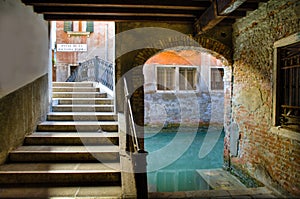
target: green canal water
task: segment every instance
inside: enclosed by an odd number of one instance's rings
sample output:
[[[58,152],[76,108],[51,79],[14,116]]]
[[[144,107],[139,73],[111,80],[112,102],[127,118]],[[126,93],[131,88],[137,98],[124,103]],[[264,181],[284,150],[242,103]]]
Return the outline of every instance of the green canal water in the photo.
[[[167,192],[188,191],[209,189],[209,187],[196,171],[200,169],[208,169],[221,168],[223,164],[224,132],[214,132],[216,136],[210,139],[207,139],[207,134],[212,132],[207,130],[207,128],[202,128],[195,132],[161,132],[157,133],[145,132],[145,149],[150,153],[147,157],[147,167],[148,189],[149,192]],[[203,156],[199,155],[200,149],[202,145],[210,150]]]

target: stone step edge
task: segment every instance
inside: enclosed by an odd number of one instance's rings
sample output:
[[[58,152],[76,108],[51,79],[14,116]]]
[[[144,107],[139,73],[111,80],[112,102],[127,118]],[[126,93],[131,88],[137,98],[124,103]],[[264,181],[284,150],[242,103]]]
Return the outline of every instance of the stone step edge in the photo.
[[[91,89],[91,88],[95,89],[99,89],[99,87],[86,87],[82,86],[84,87],[81,86],[75,87],[61,86],[56,86],[51,88],[72,88],[79,89],[77,88],[82,89],[80,88],[87,89]]]
[[[56,155],[63,154],[77,154],[75,155],[84,154],[93,154],[95,153],[100,154],[104,154],[102,155],[109,153],[114,154],[118,154],[119,152],[119,150],[106,150],[108,151],[100,150],[93,150],[89,151],[89,150],[84,151],[74,150],[65,151],[63,150],[55,150],[51,149],[47,150],[43,149],[39,150],[34,150],[30,149],[26,150],[27,149],[21,149],[17,148],[17,149],[10,152],[9,154],[24,154],[22,153],[31,154],[58,154]],[[35,145],[32,145],[28,146],[22,146],[23,148],[32,146],[36,146]],[[88,146],[88,148],[94,147],[92,146]],[[115,145],[108,145],[111,146],[117,146]],[[57,146],[55,145],[50,145],[53,146]],[[71,146],[67,146],[65,147],[69,147]],[[59,146],[64,146],[62,145],[61,145]],[[103,145],[101,146],[106,146],[104,145]],[[43,146],[45,146],[44,144]],[[37,145],[36,147],[38,147]]]
[[[114,105],[108,104],[57,104],[59,105],[54,105],[51,107],[58,107],[58,108],[62,107],[66,107],[70,108],[68,107],[80,108],[82,107],[83,108],[98,107],[96,108],[100,107],[98,108],[105,107],[103,108],[110,107],[108,108],[114,107]]]
[[[48,115],[55,116],[65,116],[63,115],[71,116],[75,115],[76,117],[76,115],[91,116],[112,116],[117,117],[118,115],[113,112],[48,112],[47,116]]]
[[[54,133],[56,132],[51,132],[47,133],[43,132],[34,132],[33,134],[25,136],[27,137],[25,138],[32,137],[30,138],[42,137],[46,137],[48,136],[52,138],[119,138],[119,137],[118,133],[92,133],[88,134],[87,132],[79,133],[66,133],[66,135],[60,132]]]
[[[70,92],[64,91],[66,92],[52,92],[52,94],[72,94],[77,95],[77,94],[81,95],[86,94],[108,94],[104,92],[91,92],[93,91],[89,92]]]
[[[71,174],[82,174],[97,173],[101,174],[112,173],[120,173],[120,170],[106,169],[102,169],[104,170],[49,170],[29,171],[26,170],[22,171],[0,171],[0,175],[3,174],[23,174],[21,173],[28,174],[64,174],[62,173]]]
[[[36,131],[31,134],[27,136],[29,136],[36,133],[42,134],[53,133],[62,134],[66,134],[66,135],[74,133],[79,134],[85,134],[94,133],[107,135],[112,134],[120,134],[117,132],[112,132],[114,131],[108,132],[100,132],[94,131],[96,132],[86,131],[78,132],[72,131],[74,132],[70,131],[66,132],[60,131],[48,131],[50,132],[44,131]]]
[[[94,82],[52,82],[52,87],[57,87],[55,86],[64,85],[72,87],[71,86],[83,85],[91,87],[95,87],[95,86]]]
[[[73,198],[80,199],[94,198],[111,199],[116,199],[122,198],[122,189],[121,185],[119,186],[70,186],[57,186],[45,187],[41,186],[21,187],[9,187],[1,188],[0,191],[1,191],[0,198],[15,198],[13,199],[20,198],[24,199],[43,198],[47,198],[51,197],[53,199],[75,199]],[[106,191],[109,190],[109,192]]]
[[[55,97],[51,99],[54,100],[96,100],[94,101],[99,100],[114,100],[113,98],[109,97],[104,97],[100,98],[102,97],[97,98],[93,97],[87,98],[89,97],[85,98],[67,98]]]
[[[51,146],[47,145],[33,146],[26,146],[22,145],[15,149],[10,152],[11,153],[19,152],[24,150],[29,151],[38,152],[36,153],[48,152],[48,150],[52,150],[50,152],[54,153],[57,152],[63,152],[67,153],[72,152],[74,151],[79,153],[84,152],[82,153],[91,152],[104,152],[102,153],[111,152],[118,152],[120,151],[119,147],[115,145],[107,146],[95,146],[91,149],[90,147],[82,146],[73,146],[71,145],[67,146],[63,145],[59,146],[55,145]],[[63,146],[64,150],[60,150]]]

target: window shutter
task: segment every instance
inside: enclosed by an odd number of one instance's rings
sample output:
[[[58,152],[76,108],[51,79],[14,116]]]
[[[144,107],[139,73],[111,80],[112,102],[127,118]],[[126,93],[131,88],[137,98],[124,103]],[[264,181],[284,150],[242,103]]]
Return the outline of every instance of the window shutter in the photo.
[[[94,32],[94,22],[92,21],[87,21],[86,32]]]
[[[64,21],[64,30],[65,32],[72,31],[73,31],[73,25],[72,21]]]

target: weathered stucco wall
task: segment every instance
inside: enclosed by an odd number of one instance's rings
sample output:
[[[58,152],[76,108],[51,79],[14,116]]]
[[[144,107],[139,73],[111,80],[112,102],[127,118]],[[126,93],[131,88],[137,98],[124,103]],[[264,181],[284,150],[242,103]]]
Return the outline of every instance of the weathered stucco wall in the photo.
[[[224,90],[211,91],[209,87],[210,75],[210,67],[224,67],[220,60],[209,54],[202,48],[196,50],[176,48],[171,50],[166,49],[164,52],[159,53],[148,59],[143,67],[143,73],[145,80],[144,88],[145,94],[144,103],[145,101],[145,125],[150,126],[171,127],[180,125],[183,126],[189,126],[208,125],[213,123],[219,125],[223,125],[224,109]],[[194,66],[197,67],[197,89],[194,91],[176,91],[168,92],[158,91],[156,87],[156,65],[190,66]]]
[[[0,39],[1,49],[0,58],[1,62],[0,85],[0,98],[31,82],[41,76],[47,73],[48,69],[48,24],[43,20],[43,16],[34,13],[32,7],[26,6],[19,0],[12,0],[6,1],[0,0]]]
[[[22,144],[25,135],[33,132],[38,122],[44,119],[48,109],[48,53],[48,23],[44,21],[42,16],[33,12],[32,7],[27,7],[18,0],[2,1],[0,3],[0,37],[1,49],[0,58],[1,62],[0,85],[0,165],[4,162],[9,151]]]
[[[278,190],[287,191],[295,195],[300,195],[300,143],[299,136],[289,137],[271,132],[272,128],[272,80],[273,60],[274,50],[273,46],[276,41],[300,31],[300,25],[299,18],[296,14],[295,0],[271,0],[267,3],[261,4],[258,10],[254,11],[244,18],[237,21],[233,28],[234,61],[233,70],[234,79],[233,84],[232,111],[232,116],[230,125],[226,129],[225,161],[239,172],[247,173],[259,180],[273,187]],[[231,153],[231,157],[227,154]]]
[[[46,119],[46,115],[48,111],[48,75],[46,74],[23,87],[11,93],[0,99],[0,144],[0,164],[4,163],[8,152],[12,150],[23,143],[25,135],[31,134],[35,130],[38,123]]]
[[[222,90],[222,92],[216,92],[210,93],[206,92],[192,93],[151,93],[145,94],[145,125],[152,127],[177,127],[179,124],[182,127],[193,127],[213,125],[223,125],[224,94]],[[213,106],[211,105],[213,100]],[[212,120],[212,116],[214,117]]]

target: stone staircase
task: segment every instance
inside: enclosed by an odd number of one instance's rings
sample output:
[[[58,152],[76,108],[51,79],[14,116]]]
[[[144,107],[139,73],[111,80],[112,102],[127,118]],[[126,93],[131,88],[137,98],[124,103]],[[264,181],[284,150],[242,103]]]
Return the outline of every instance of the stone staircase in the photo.
[[[106,93],[100,93],[99,88],[95,88],[91,82],[72,83],[62,82],[53,82],[53,101],[52,112],[48,113],[47,121],[40,123],[33,134],[26,137],[23,145],[9,153],[7,163],[0,167],[0,198],[51,198],[55,197],[66,198],[122,198],[119,146],[118,126],[117,117],[114,113],[113,99],[109,97]]]

